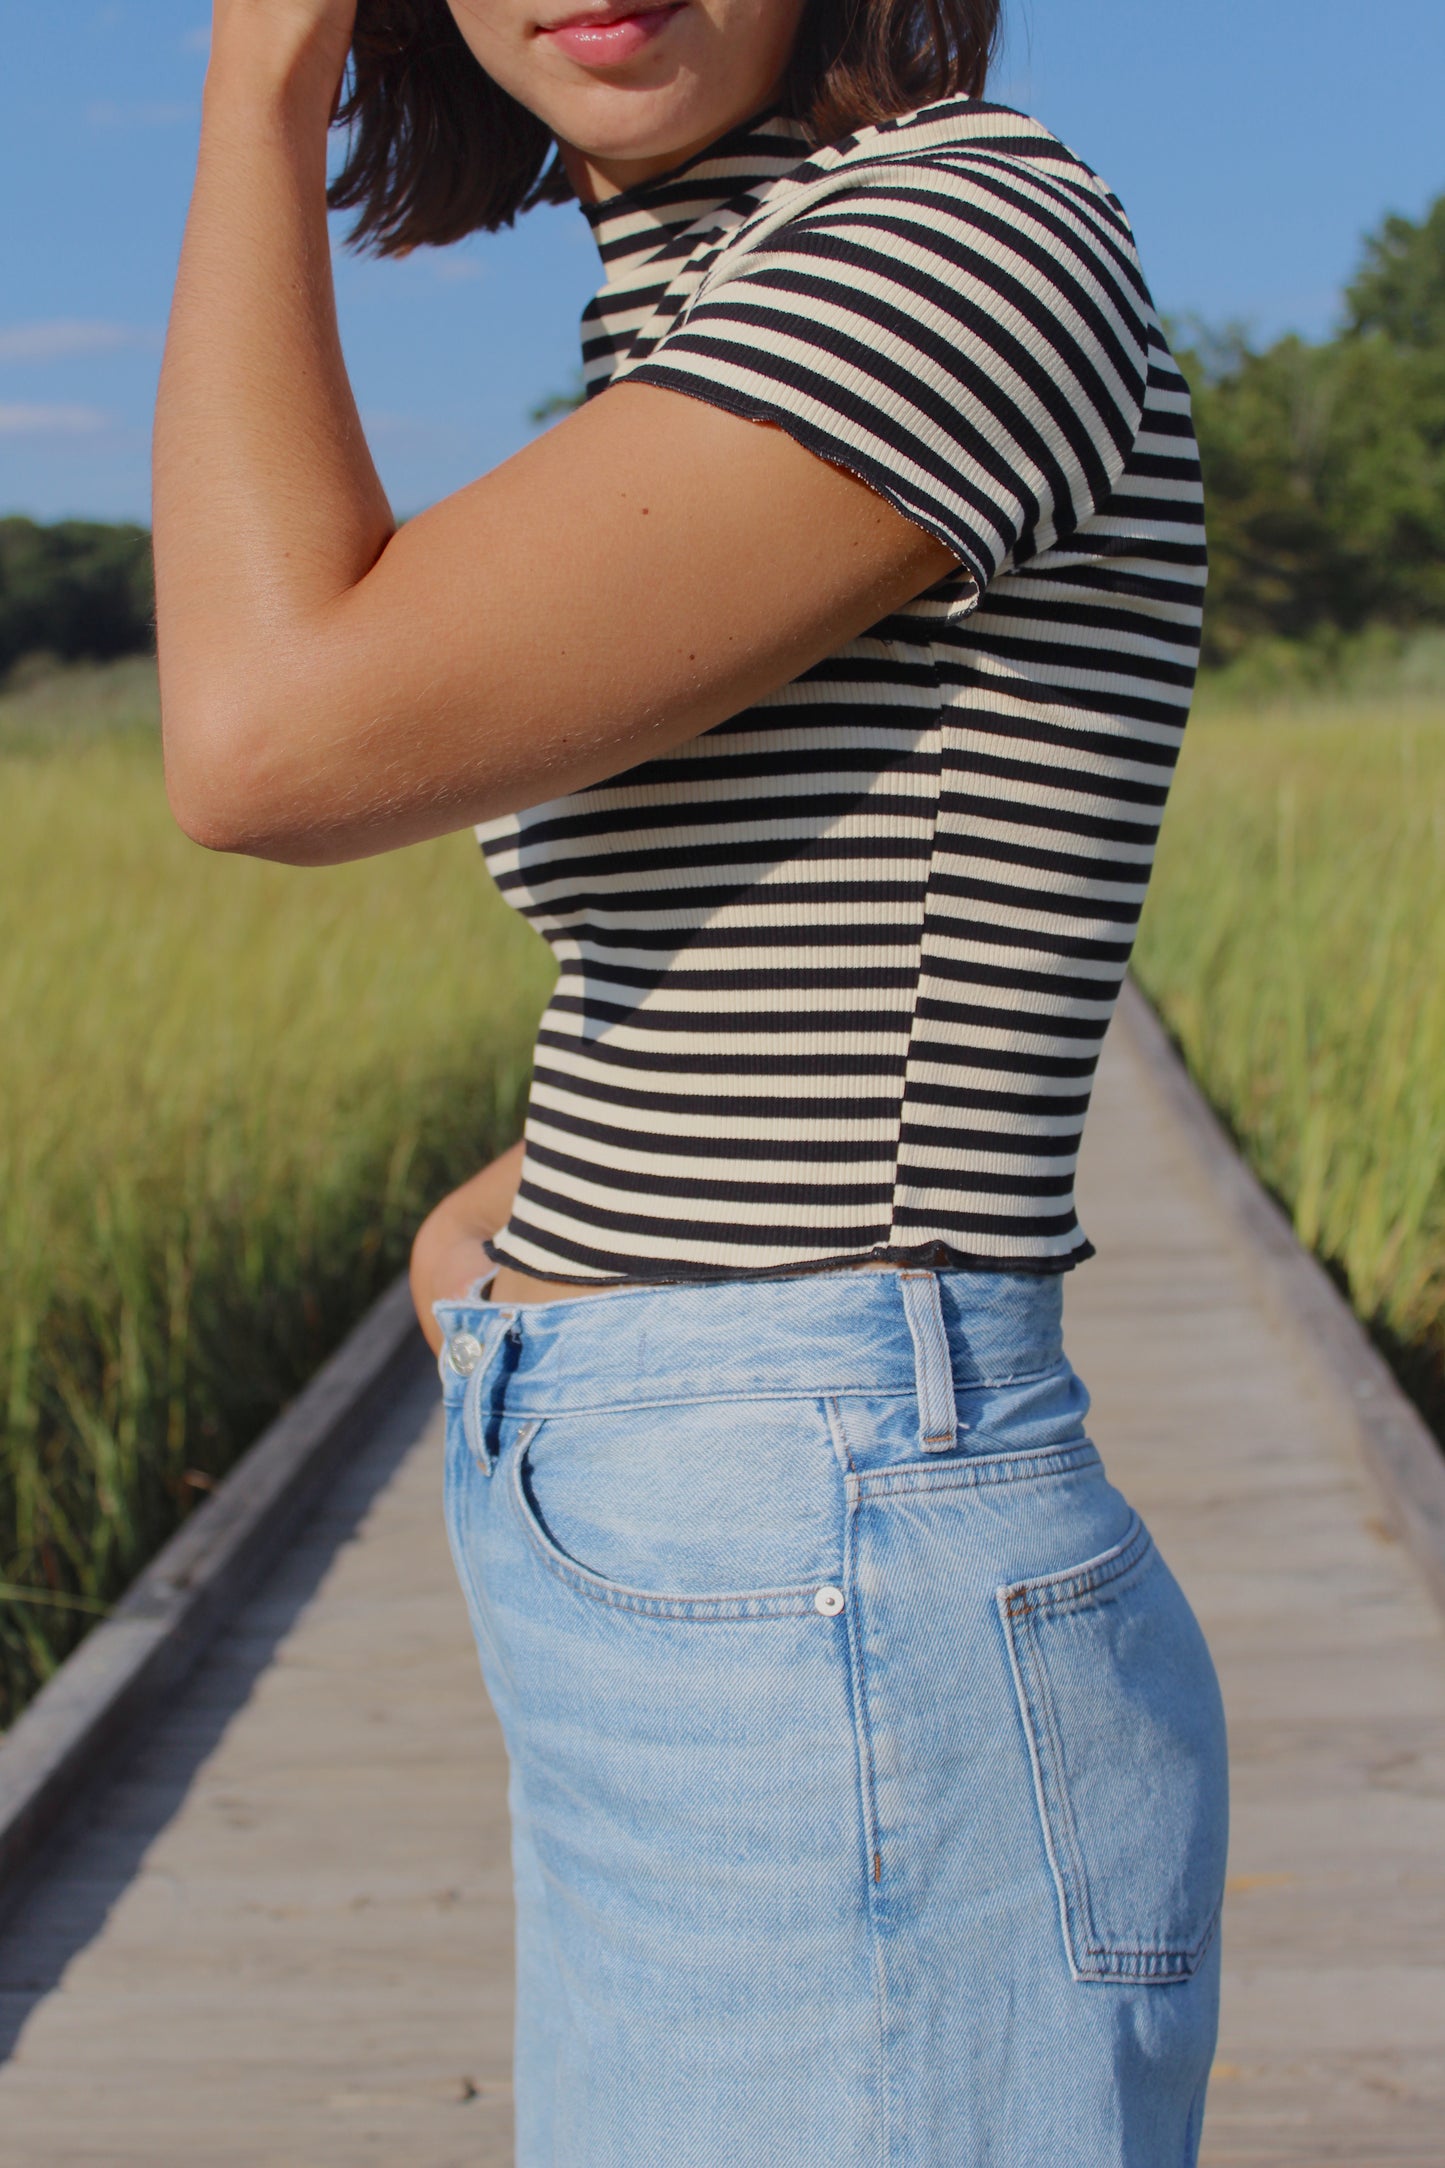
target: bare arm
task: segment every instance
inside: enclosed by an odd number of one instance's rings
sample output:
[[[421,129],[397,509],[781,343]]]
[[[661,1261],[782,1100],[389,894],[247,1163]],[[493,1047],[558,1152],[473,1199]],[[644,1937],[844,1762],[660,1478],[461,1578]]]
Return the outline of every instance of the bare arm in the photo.
[[[770,429],[656,388],[619,384],[490,474],[396,530],[362,433],[337,336],[324,211],[325,130],[346,41],[315,32],[313,0],[227,0],[218,10],[197,180],[166,351],[155,435],[155,522],[162,701],[170,798],[181,824],[204,844],[306,864],[364,856],[546,800],[671,749],[775,689],[953,569],[955,558],[863,484]]]

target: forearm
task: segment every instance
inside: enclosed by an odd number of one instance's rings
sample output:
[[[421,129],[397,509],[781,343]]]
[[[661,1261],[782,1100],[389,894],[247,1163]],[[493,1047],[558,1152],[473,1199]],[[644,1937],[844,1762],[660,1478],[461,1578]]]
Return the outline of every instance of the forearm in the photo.
[[[207,80],[201,148],[163,363],[154,447],[154,509],[159,649],[168,759],[184,789],[187,770],[207,758],[206,737],[225,728],[229,703],[249,699],[303,646],[318,621],[371,567],[394,529],[392,515],[367,447],[342,357],[335,311],[325,207],[327,126],[340,62],[335,51],[298,39],[291,53],[242,22],[218,38]]]

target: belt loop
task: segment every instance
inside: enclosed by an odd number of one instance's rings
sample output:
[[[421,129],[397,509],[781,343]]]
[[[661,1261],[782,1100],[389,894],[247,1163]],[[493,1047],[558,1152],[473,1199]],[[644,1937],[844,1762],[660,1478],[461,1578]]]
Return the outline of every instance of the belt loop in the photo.
[[[935,1273],[905,1270],[900,1276],[905,1314],[914,1350],[921,1447],[926,1453],[953,1449],[957,1442],[957,1420],[950,1346],[942,1311],[939,1283]]]

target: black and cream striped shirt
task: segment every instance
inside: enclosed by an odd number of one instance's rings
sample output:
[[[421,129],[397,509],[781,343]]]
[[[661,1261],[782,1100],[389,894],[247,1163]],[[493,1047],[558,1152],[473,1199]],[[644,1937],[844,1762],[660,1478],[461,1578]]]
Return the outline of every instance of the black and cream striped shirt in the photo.
[[[958,572],[761,703],[661,759],[478,832],[499,888],[551,943],[561,975],[539,1033],[521,1189],[494,1256],[561,1280],[708,1279],[874,1257],[989,1268],[1062,1270],[1091,1253],[1074,1213],[1073,1173],[1097,1058],[1132,944],[1196,670],[1205,564],[1200,477],[1187,391],[1166,346],[1121,206],[1096,176],[1035,120],[960,97],[809,152],[797,123],[767,115],[664,178],[589,210],[608,280],[583,317],[588,392],[627,376],[770,421],[859,476],[953,551]]]

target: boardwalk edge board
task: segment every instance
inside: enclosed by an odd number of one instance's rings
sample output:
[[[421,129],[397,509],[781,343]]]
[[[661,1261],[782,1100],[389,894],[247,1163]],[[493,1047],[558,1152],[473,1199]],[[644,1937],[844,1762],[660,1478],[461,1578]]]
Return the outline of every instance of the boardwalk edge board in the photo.
[[[1166,1028],[1133,978],[1125,982],[1119,1013],[1145,1063],[1191,1141],[1214,1188],[1262,1258],[1276,1292],[1298,1328],[1322,1358],[1347,1399],[1361,1453],[1394,1530],[1410,1551],[1437,1604],[1445,1612],[1445,1453],[1324,1267],[1300,1245],[1288,1217],[1251,1171],[1188,1071]]]
[[[0,1742],[0,1912],[20,1893],[20,1878],[70,1806],[178,1684],[222,1625],[275,1561],[354,1443],[354,1425],[362,1409],[408,1348],[421,1345],[405,1274],[378,1299],[332,1356],[188,1518],[102,1622],[57,1669]]]

